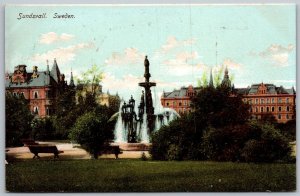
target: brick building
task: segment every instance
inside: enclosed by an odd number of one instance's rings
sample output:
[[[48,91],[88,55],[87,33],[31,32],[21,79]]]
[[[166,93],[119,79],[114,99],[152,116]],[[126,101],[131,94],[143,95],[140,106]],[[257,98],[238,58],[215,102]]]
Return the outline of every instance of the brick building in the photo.
[[[295,118],[296,110],[296,93],[293,87],[289,89],[282,87],[283,86],[278,87],[273,84],[263,84],[265,83],[255,84],[251,85],[251,87],[243,88],[234,88],[234,85],[231,86],[231,82],[228,75],[228,68],[225,69],[224,77],[222,81],[221,86],[225,86],[230,87],[233,96],[240,95],[243,97],[243,101],[250,105],[250,111],[252,118],[257,119],[261,119],[265,115],[273,115],[278,122],[283,123]],[[179,90],[175,90],[171,92],[164,92],[161,98],[161,102],[163,107],[172,108],[179,113],[185,113],[191,111],[190,105],[191,99],[194,95],[200,91],[199,87],[194,87],[190,86],[187,88],[183,87]],[[213,86],[212,75],[211,73],[210,77],[209,86]]]
[[[177,113],[185,113],[190,111],[191,110],[190,105],[192,97],[196,95],[196,93],[200,91],[200,88],[196,87],[196,88],[191,85],[186,88],[187,87],[181,87],[181,89],[172,91],[173,92],[163,92],[161,99],[161,103],[163,107],[170,108],[174,109]]]
[[[295,108],[296,93],[293,87],[289,89],[282,87],[283,86],[278,87],[273,84],[267,84],[262,83],[258,84],[254,84],[247,88],[241,88],[235,89],[235,93],[242,95],[244,101],[250,105],[250,112],[254,119],[261,119],[265,115],[273,115],[278,122],[284,123],[292,119],[295,119],[296,107]]]
[[[6,93],[11,93],[16,96],[23,95],[29,102],[30,111],[34,114],[38,115],[39,117],[43,117],[51,115],[54,111],[53,103],[58,94],[62,91],[67,87],[67,83],[65,80],[65,75],[60,73],[59,67],[55,58],[51,71],[49,70],[49,66],[47,61],[47,67],[46,71],[39,71],[37,66],[33,66],[32,72],[27,72],[26,65],[19,65],[15,67],[13,73],[7,73],[5,77],[6,83],[5,82]],[[72,74],[71,72],[71,76],[70,87],[75,87]]]

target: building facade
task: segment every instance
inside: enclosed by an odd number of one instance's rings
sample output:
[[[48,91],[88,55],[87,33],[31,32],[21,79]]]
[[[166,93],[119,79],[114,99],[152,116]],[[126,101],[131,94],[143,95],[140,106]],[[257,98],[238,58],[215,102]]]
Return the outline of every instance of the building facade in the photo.
[[[262,83],[258,84],[254,84],[247,88],[234,89],[236,93],[242,95],[244,102],[250,104],[250,111],[252,118],[256,119],[260,119],[265,116],[270,115],[274,116],[277,122],[284,123],[290,120],[295,119],[296,107],[296,93],[293,87],[289,89],[282,87],[283,86],[278,87],[273,84],[267,84]]]
[[[172,91],[173,92],[163,92],[162,96],[161,97],[161,103],[163,107],[167,108],[171,108],[175,110],[176,112],[180,114],[190,112],[191,110],[191,106],[190,108],[192,98],[196,95],[196,93],[200,91],[200,88],[196,88],[191,85],[186,88],[187,87],[182,87],[181,89]]]
[[[6,73],[5,79],[6,81],[5,85],[6,93],[11,93],[16,96],[24,96],[25,99],[29,100],[29,107],[31,112],[36,115],[40,117],[44,117],[49,116],[54,113],[54,102],[58,94],[62,91],[67,87],[67,83],[65,80],[65,75],[60,73],[59,67],[55,58],[51,71],[49,70],[49,66],[47,61],[47,67],[46,71],[38,71],[38,66],[33,66],[32,72],[27,72],[26,65],[19,65],[15,67],[13,73]],[[71,80],[74,78],[71,75]],[[72,80],[70,84],[73,82]]]
[[[249,110],[253,119],[260,119],[269,115],[273,116],[279,123],[284,123],[290,120],[295,119],[296,111],[296,92],[293,87],[289,89],[282,87],[283,86],[278,87],[273,84],[263,84],[265,83],[255,84],[251,85],[251,87],[243,88],[234,88],[234,85],[232,85],[228,75],[228,68],[225,69],[224,77],[220,86],[229,87],[231,91],[231,96],[241,95],[244,102],[249,104],[250,108]],[[194,87],[190,86],[187,88],[183,87],[179,90],[175,90],[171,92],[165,92],[162,94],[161,101],[162,106],[167,108],[171,108],[175,110],[179,113],[186,113],[191,111],[190,104],[193,96],[200,91],[199,87]],[[213,86],[212,77],[211,73],[210,79],[209,86]]]

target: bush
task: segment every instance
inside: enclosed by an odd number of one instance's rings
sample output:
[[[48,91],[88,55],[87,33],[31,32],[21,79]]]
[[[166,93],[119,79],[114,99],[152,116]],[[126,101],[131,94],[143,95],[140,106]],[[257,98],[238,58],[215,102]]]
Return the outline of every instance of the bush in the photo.
[[[78,143],[96,159],[98,158],[98,155],[104,147],[109,145],[109,141],[114,138],[113,137],[112,127],[108,122],[108,117],[103,114],[99,114],[94,112],[88,112],[79,117],[76,122],[69,135],[70,139],[75,141]]]
[[[261,133],[260,138],[247,141],[244,147],[241,152],[241,155],[244,159],[244,161],[249,162],[272,162],[280,160],[288,160],[290,159],[291,151],[291,147],[290,147],[287,139],[282,135],[278,129],[275,129],[273,125],[267,124],[260,124],[259,127],[261,129]]]
[[[191,115],[185,115],[180,118],[173,121],[168,126],[164,126],[159,130],[153,133],[151,138],[152,146],[150,153],[153,159],[158,160],[176,160],[195,159],[197,160],[202,158],[200,153],[199,148],[201,142],[202,134],[202,129],[197,127],[201,127],[201,121],[198,121],[195,125],[195,122]],[[194,128],[191,124],[196,126]]]

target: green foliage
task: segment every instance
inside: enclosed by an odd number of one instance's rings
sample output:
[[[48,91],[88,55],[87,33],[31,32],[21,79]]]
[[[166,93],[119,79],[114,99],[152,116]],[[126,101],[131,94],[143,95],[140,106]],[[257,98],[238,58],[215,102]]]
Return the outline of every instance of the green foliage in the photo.
[[[56,139],[66,139],[70,130],[74,124],[78,116],[78,110],[76,105],[75,96],[75,91],[72,89],[70,89],[69,88],[59,94],[55,102],[55,115],[52,122],[55,128],[55,133],[53,133],[56,137]]]
[[[281,123],[275,124],[276,128],[278,128],[280,130],[281,134],[285,136],[290,142],[295,141],[296,141],[296,120],[294,119],[295,120],[291,120],[285,123]]]
[[[287,140],[280,132],[280,131],[273,126],[274,125],[266,124],[254,124],[254,126],[252,122],[252,127],[257,127],[261,130],[261,134],[259,138],[247,141],[244,147],[241,152],[241,154],[245,161],[250,162],[271,162],[279,160],[286,160],[290,159],[291,149]]]
[[[150,152],[154,160],[203,160],[226,161],[268,162],[280,160],[289,160],[290,156],[290,149],[288,141],[270,122],[272,122],[272,118],[267,118],[257,122],[249,122],[249,105],[245,104],[240,97],[236,97],[230,96],[228,89],[221,87],[215,88],[207,87],[202,89],[192,101],[192,108],[195,109],[191,113],[171,122],[169,126],[164,126],[152,135],[152,148]]]
[[[203,122],[199,121],[195,122],[191,115],[185,115],[178,119],[172,121],[169,126],[164,126],[158,131],[153,133],[151,139],[152,137],[152,147],[150,153],[153,159],[158,160],[173,160],[196,159],[201,159],[201,154],[197,147],[200,143],[202,135],[202,126]]]
[[[108,118],[105,114],[101,113],[91,112],[87,112],[78,118],[74,126],[71,131],[69,136],[71,140],[75,141],[78,143],[86,150],[96,159],[98,158],[98,155],[103,148],[108,145],[110,140],[114,138],[113,137],[112,127],[108,122]]]
[[[46,118],[34,118],[31,124],[32,128],[32,132],[31,134],[33,139],[36,140],[49,140],[61,138],[60,135],[56,135],[56,130],[54,126],[54,118],[50,117],[46,117]]]
[[[197,117],[203,116],[202,117],[207,124],[214,127],[221,127],[227,125],[241,124],[245,123],[248,119],[250,115],[248,110],[250,106],[242,102],[242,98],[238,96],[234,97],[229,96],[229,90],[220,87],[214,88],[207,87],[202,89],[192,101],[192,107],[195,109],[194,114]]]
[[[31,130],[31,128],[30,123],[33,118],[33,116],[30,111],[28,106],[29,102],[22,96],[15,96],[9,93],[6,93],[5,113],[6,113],[6,146],[12,146],[21,145],[21,143],[20,139],[29,137]]]
[[[214,82],[215,86],[217,87],[221,85],[222,79],[224,72],[224,66],[222,66],[213,74]]]

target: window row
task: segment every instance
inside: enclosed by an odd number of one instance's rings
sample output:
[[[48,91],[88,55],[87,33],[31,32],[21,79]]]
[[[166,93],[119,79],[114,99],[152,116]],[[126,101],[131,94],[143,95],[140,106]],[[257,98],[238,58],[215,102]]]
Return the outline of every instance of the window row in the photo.
[[[180,101],[178,102],[176,101],[168,101],[170,102],[165,102],[165,105],[162,106],[177,106],[178,103],[178,106],[190,106],[190,102],[188,101],[182,101],[184,102]]]
[[[244,102],[248,102],[250,104],[263,104],[267,103],[267,104],[271,103],[275,103],[275,100],[277,99],[277,103],[290,103],[290,98],[260,98],[259,100],[259,98],[251,99],[244,98],[243,100]]]
[[[38,106],[34,106],[33,109],[32,114],[36,115],[40,115],[40,111]],[[46,115],[48,116],[54,113],[54,110],[48,107],[46,107]]]
[[[270,107],[266,106],[268,107],[256,107],[250,108],[250,112],[254,111],[257,112],[275,112],[275,108],[274,106]],[[285,111],[289,112],[290,111],[290,107],[289,106],[285,107],[280,106],[276,108],[278,109],[277,110],[278,112]]]
[[[33,99],[36,99],[41,98],[39,94],[39,91],[33,91],[32,94]],[[26,99],[25,94],[24,92],[13,92],[14,97],[15,96],[18,96],[23,95]],[[51,91],[45,91],[46,98],[51,98],[52,96]]]
[[[292,119],[292,115],[287,114],[285,115],[279,114],[274,116],[277,117],[278,120],[287,119],[288,120]],[[253,115],[253,117],[251,118],[256,119],[261,119],[261,116],[259,115]]]

